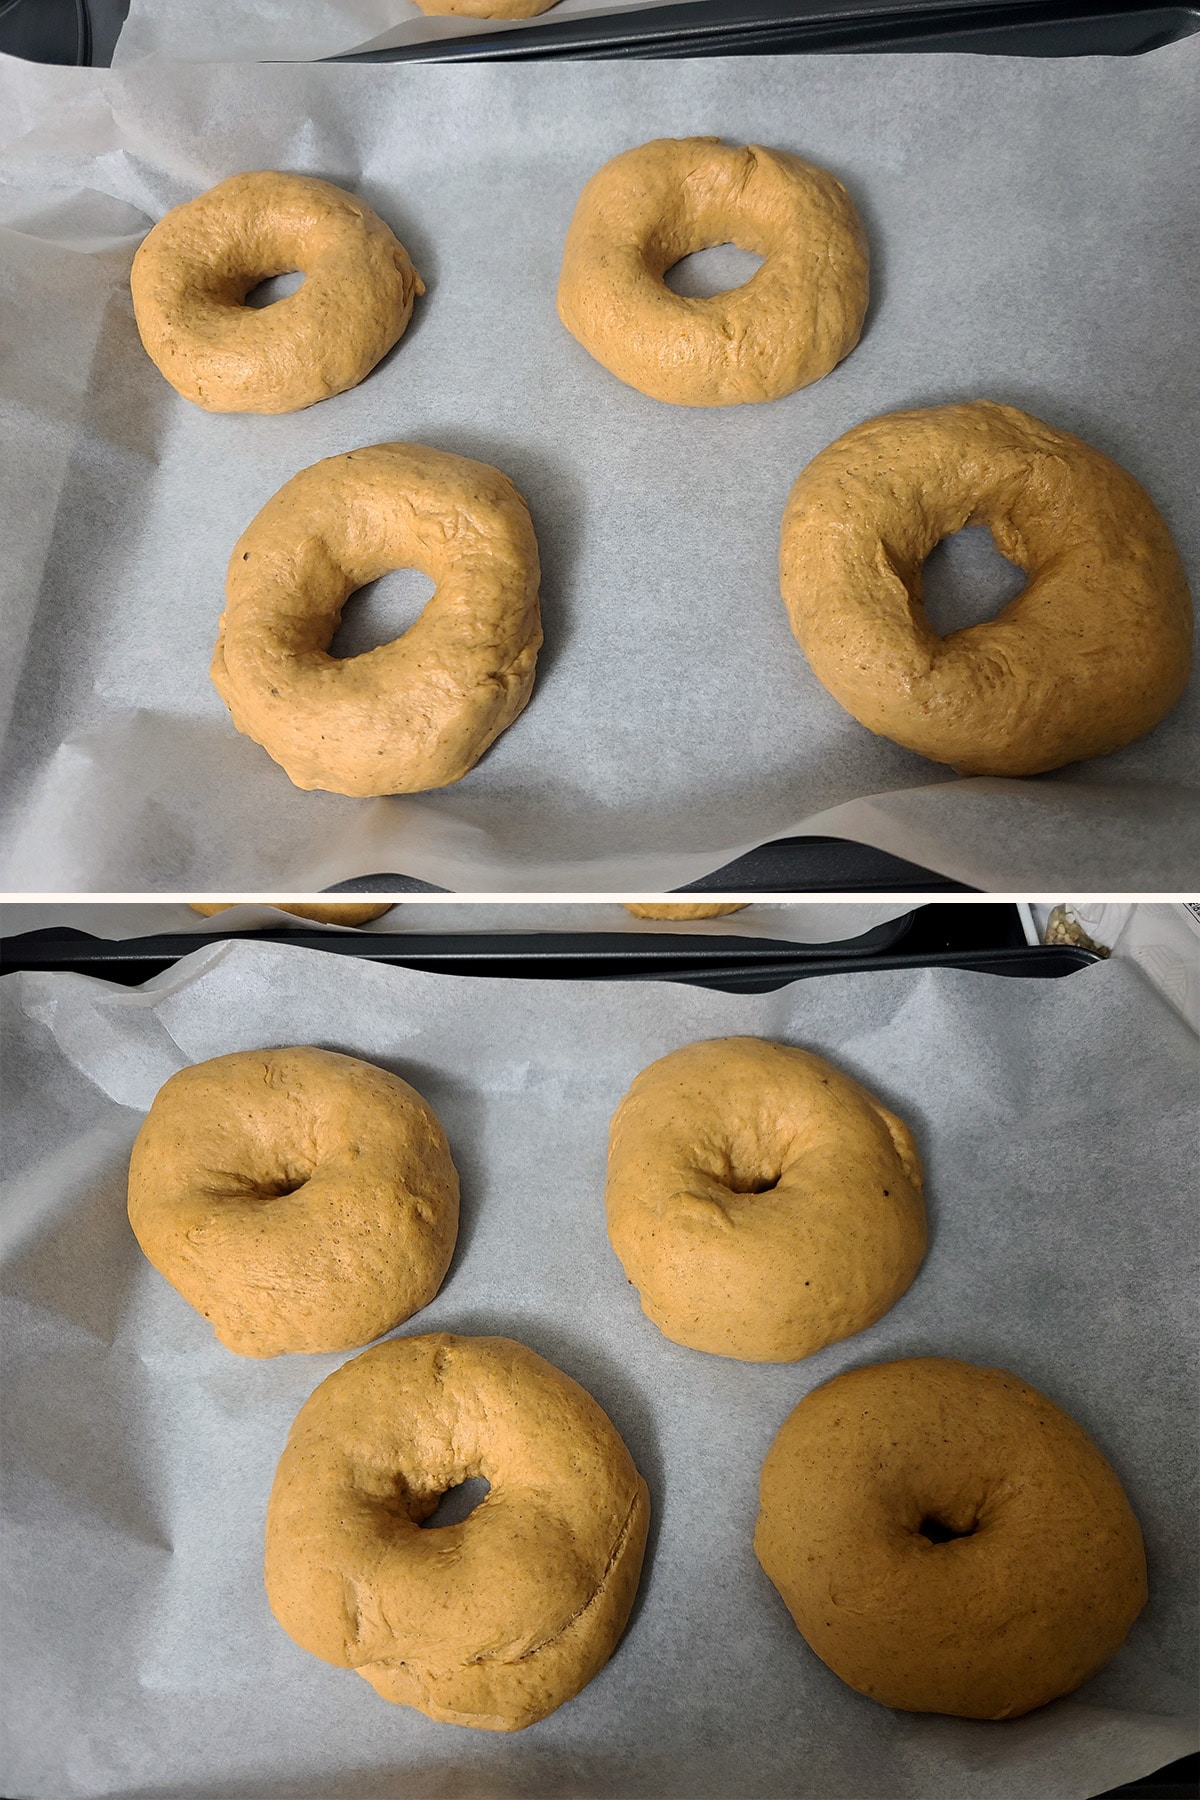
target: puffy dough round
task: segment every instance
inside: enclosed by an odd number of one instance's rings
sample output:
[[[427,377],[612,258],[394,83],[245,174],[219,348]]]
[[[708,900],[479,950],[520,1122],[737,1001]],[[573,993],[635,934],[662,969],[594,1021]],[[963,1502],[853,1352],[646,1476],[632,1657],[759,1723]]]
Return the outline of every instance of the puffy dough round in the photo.
[[[806,1396],[784,1423],[763,1464],[755,1552],[811,1648],[850,1686],[891,1708],[994,1720],[1015,1718],[1079,1687],[1113,1657],[1148,1597],[1140,1526],[1112,1469],[1086,1433],[1041,1393],[1007,1371],[930,1357],[870,1366],[840,1376]]]
[[[148,233],[132,262],[131,285],[135,317],[143,345],[158,369],[181,395],[209,411],[276,414],[296,411],[356,386],[402,336],[423,286],[402,244],[364,201],[322,180],[287,173],[254,172],[236,175],[166,214]],[[305,277],[297,291],[262,309],[246,305],[246,295],[263,280],[297,270]]]
[[[190,903],[191,909],[209,918],[238,904],[263,904],[293,916],[324,923],[334,923],[346,926],[358,926],[381,916],[392,909],[392,903],[293,904],[270,900],[244,903]]]
[[[690,1348],[754,1362],[797,1360],[873,1324],[911,1284],[925,1252],[926,1228],[920,1160],[909,1128],[857,1083],[807,1051],[751,1038],[731,1038],[694,1043],[664,1056],[639,1074],[612,1119],[606,1197],[609,1238],[649,1317],[667,1337]]]
[[[422,791],[458,781],[523,709],[532,690],[541,632],[537,543],[526,505],[506,476],[488,465],[414,444],[384,444],[325,459],[296,475],[262,509],[233,548],[211,677],[239,730],[261,744],[297,786],[361,797]],[[353,591],[399,567],[415,567],[436,583],[436,590],[414,624],[393,642],[344,660],[328,654],[345,605]]]
[[[316,1389],[294,1422],[275,1479],[267,1510],[265,1580],[274,1616],[299,1646],[331,1664],[357,1670],[386,1700],[413,1707],[434,1719],[488,1730],[515,1731],[547,1715],[579,1692],[608,1661],[625,1626],[637,1589],[649,1522],[649,1493],[615,1427],[584,1389],[527,1348],[503,1338],[435,1335],[388,1340],[343,1366]],[[421,1530],[447,1490],[483,1476],[491,1490],[462,1523]]]
[[[625,903],[625,909],[635,917],[660,920],[694,920],[727,915],[744,909],[745,903],[696,903]]]
[[[1178,700],[1188,680],[1193,613],[1183,569],[1165,524],[1143,489],[1116,463],[1080,440],[1007,406],[983,400],[880,417],[854,428],[818,455],[796,481],[785,508],[781,544],[781,586],[792,627],[818,679],[857,720],[878,734],[969,775],[1023,776],[1114,751],[1152,728]],[[998,550],[1028,574],[1028,584],[992,621],[938,637],[922,610],[921,565],[938,542],[970,523],[987,524]]]
[[[449,1265],[458,1230],[459,1182],[447,1141],[433,1109],[400,1077],[351,1057],[310,1047],[232,1053],[186,1068],[171,1077],[158,1093],[132,1148],[127,1205],[132,1228],[147,1259],[212,1326],[219,1341],[240,1355],[263,1358],[286,1352],[329,1352],[358,1347],[402,1322],[434,1298]]]
[[[680,405],[715,406],[778,399],[825,376],[858,342],[868,298],[868,252],[859,218],[845,189],[831,174],[791,154],[758,146],[728,147],[714,137],[656,140],[615,157],[592,176],[581,195],[567,234],[558,291],[558,315],[571,334],[613,375],[652,398]],[[765,259],[752,278],[734,290],[703,298],[677,295],[662,280],[674,264],[697,250],[728,242]]]

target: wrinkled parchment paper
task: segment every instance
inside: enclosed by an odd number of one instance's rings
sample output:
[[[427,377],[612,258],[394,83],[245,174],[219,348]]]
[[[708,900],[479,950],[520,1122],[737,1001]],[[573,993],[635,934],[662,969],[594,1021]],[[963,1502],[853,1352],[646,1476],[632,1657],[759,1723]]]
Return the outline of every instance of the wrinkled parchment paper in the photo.
[[[201,61],[254,59],[300,61],[446,39],[547,24],[566,17],[583,18],[665,4],[673,0],[616,0],[608,5],[592,0],[562,0],[549,11],[530,20],[480,19],[425,15],[412,0],[248,0],[133,0],[112,60],[117,67],[151,57]]]
[[[69,975],[4,979],[6,1458],[6,1793],[44,1800],[106,1795],[126,1800],[506,1800],[524,1797],[745,1800],[1082,1800],[1194,1747],[1195,1464],[1194,1037],[1131,965],[1110,963],[1046,983],[931,970],[827,977],[754,998],[662,985],[484,981],[372,968],[286,946],[210,943],[140,991]],[[302,1355],[259,1364],[234,1357],[141,1257],[123,1215],[127,1152],[156,1089],[179,1066],[233,1049],[310,1041],[383,1063],[419,1086],[443,1119],[463,1181],[463,1219],[455,1260],[439,1297],[403,1329],[511,1334],[584,1383],[611,1415],[650,1485],[654,1522],[640,1599],[614,1659],[573,1703],[513,1738],[461,1730],[382,1703],[361,1679],[305,1656],[272,1621],[260,1582],[264,1509],[276,1461],[298,1406],[342,1357]],[[1147,1539],[1152,1598],[1113,1663],[1072,1698],[1007,1725],[892,1713],[851,1692],[809,1652],[751,1553],[758,1470],[778,1425],[805,1392],[846,1368],[931,1352],[1010,1368],[1047,1392],[1094,1436],[1124,1482]],[[605,1237],[602,1200],[608,1118],[637,1070],[675,1045],[741,1031],[815,1048],[864,1081],[914,1125],[926,1167],[932,1247],[913,1287],[873,1329],[797,1365],[746,1365],[674,1347],[644,1318]]]
[[[1196,689],[1151,736],[1113,756],[1035,781],[961,780],[859,727],[816,682],[790,633],[776,583],[778,525],[792,480],[816,452],[861,419],[891,409],[990,394],[1075,431],[1124,463],[1154,495],[1192,569],[1200,562],[1196,466],[1197,44],[1191,40],[1141,58],[1044,61],[920,55],[501,68],[148,65],[125,74],[0,65],[0,166],[8,177],[0,262],[21,339],[1,381],[6,439],[4,606],[7,640],[0,889],[42,892],[321,888],[355,876],[399,872],[463,891],[647,891],[684,885],[766,839],[804,830],[859,838],[983,888],[1019,891],[1185,890],[1200,870]],[[248,521],[292,473],[328,454],[401,437],[497,463],[526,494],[541,544],[546,642],[531,706],[460,785],[418,797],[367,801],[301,792],[231,721],[207,677],[229,550]],[[654,403],[608,376],[558,324],[553,302],[563,235],[583,182],[611,154],[655,135],[699,132],[795,149],[834,169],[855,196],[872,243],[874,297],[862,345],[830,377],[780,402],[707,411]],[[353,392],[287,417],[209,416],[176,396],[140,350],[127,289],[128,262],[149,221],[234,170],[264,166],[313,171],[364,193],[404,240],[429,286],[407,334],[382,366]],[[926,570],[932,616],[945,629],[985,615],[1014,590],[1014,573],[976,526],[936,550]],[[430,584],[397,574],[350,604],[343,650],[390,637],[413,617]],[[751,260],[728,248],[704,253],[715,286],[741,281]]]
[[[184,904],[10,902],[0,909],[0,930],[8,937],[49,927],[71,927],[112,941],[178,931],[209,935],[260,928],[285,929],[359,930],[384,933],[567,932],[683,933],[692,935],[776,940],[812,945],[858,938],[880,925],[902,918],[911,908],[902,904],[752,904],[742,912],[708,920],[647,920],[633,917],[619,903],[563,902],[437,902],[401,899],[388,913],[357,928],[298,919],[269,906],[247,903],[210,918],[200,917]]]

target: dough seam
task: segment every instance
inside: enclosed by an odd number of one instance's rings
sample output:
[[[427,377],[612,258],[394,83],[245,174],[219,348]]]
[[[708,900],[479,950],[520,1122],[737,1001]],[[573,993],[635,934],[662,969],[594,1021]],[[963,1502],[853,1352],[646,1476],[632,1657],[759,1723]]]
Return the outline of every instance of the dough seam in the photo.
[[[509,1666],[515,1666],[540,1653],[560,1640],[602,1596],[608,1585],[632,1528],[640,1497],[640,1491],[636,1490],[605,1568],[596,1587],[585,1602],[554,1632],[546,1638],[514,1657],[509,1657],[500,1652],[485,1652],[469,1658],[463,1666],[468,1667],[490,1662],[499,1662]]]

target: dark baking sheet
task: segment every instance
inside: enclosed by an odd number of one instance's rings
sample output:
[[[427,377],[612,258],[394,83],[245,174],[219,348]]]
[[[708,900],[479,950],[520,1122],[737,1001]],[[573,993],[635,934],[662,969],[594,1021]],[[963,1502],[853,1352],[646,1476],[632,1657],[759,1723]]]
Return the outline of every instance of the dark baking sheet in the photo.
[[[1200,1793],[1200,1754],[1193,1754],[1177,1760],[1140,1780],[1108,1791],[1097,1800],[1191,1800]]]
[[[293,930],[228,934],[435,972],[549,979],[668,979],[744,992],[767,991],[813,975],[910,967],[953,967],[994,974],[1056,978],[1096,961],[1093,954],[1070,947],[1027,946],[1016,907],[999,905],[931,905],[877,927],[858,938],[829,945],[794,945],[775,939],[686,935],[664,930],[628,933],[336,933]],[[167,934],[127,940],[100,939],[72,928],[52,927],[0,938],[0,974],[25,969],[83,973],[129,985],[146,981],[211,940],[191,934]]]
[[[927,0],[695,0],[690,4],[563,20],[513,30],[355,54],[333,61],[447,61],[675,57],[841,51],[961,51],[1021,56],[1138,55],[1200,30],[1200,9],[1186,6],[1096,4],[1096,0],[1000,0],[992,5],[966,0],[936,6]]]
[[[866,844],[831,837],[787,838],[765,843],[678,891],[682,893],[900,893],[975,892],[964,884]],[[382,872],[341,882],[333,891],[341,893],[440,892],[433,884],[400,874]]]
[[[954,0],[954,4],[930,4],[930,0],[693,0],[687,4],[585,18],[568,18],[510,30],[349,56],[348,61],[425,61],[694,56],[856,50],[960,50],[1009,55],[1125,55],[1142,53],[1200,30],[1200,7],[1181,5],[1097,4],[1097,0]],[[108,66],[129,5],[123,0],[0,0],[0,50],[42,62]]]

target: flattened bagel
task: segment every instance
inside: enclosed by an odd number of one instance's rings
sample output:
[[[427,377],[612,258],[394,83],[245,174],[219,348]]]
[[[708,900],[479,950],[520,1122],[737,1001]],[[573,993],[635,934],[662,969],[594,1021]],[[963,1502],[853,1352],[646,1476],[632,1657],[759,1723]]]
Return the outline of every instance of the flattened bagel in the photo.
[[[312,1047],[228,1054],[181,1070],[160,1088],[132,1148],[127,1205],[131,1226],[148,1261],[210,1322],[219,1341],[239,1355],[262,1358],[289,1352],[329,1352],[356,1348],[404,1321],[434,1297],[449,1265],[457,1234],[459,1183],[449,1147],[435,1112],[398,1076],[354,1058]]]
[[[679,405],[716,406],[777,399],[826,376],[858,343],[868,298],[868,256],[865,235],[850,197],[833,175],[786,152],[756,146],[728,147],[714,137],[655,140],[615,157],[591,177],[582,192],[567,234],[558,291],[559,318],[590,354],[616,377],[654,399]],[[671,266],[698,250],[728,242],[765,259],[753,276],[736,289],[705,298],[678,296],[662,280]]]
[[[149,232],[132,260],[131,285],[135,317],[144,348],[161,373],[181,395],[209,411],[278,414],[299,410],[357,385],[401,337],[409,322],[415,296],[425,291],[402,244],[364,201],[320,179],[275,171],[238,174],[166,214]],[[246,295],[263,280],[296,270],[305,275],[300,289],[264,308],[246,306]]]
[[[291,913],[292,918],[313,918],[320,925],[362,925],[393,910],[390,899],[382,905],[369,902],[326,905],[292,905],[280,900],[224,900],[218,904],[189,900],[189,907],[207,918],[213,918],[219,913],[227,913],[236,905],[269,905],[279,913]]]
[[[1008,1372],[934,1357],[869,1366],[837,1377],[804,1398],[781,1427],[763,1465],[754,1551],[809,1645],[846,1684],[891,1708],[994,1720],[1015,1718],[1079,1687],[1112,1658],[1147,1599],[1142,1533],[1116,1475],[1087,1434],[1042,1394]]]
[[[269,905],[274,909],[303,919],[346,926],[358,926],[381,916],[392,909],[392,903],[370,903],[292,904],[269,900],[247,903]],[[214,916],[240,903],[189,903],[191,909],[206,917]]]
[[[267,1509],[265,1581],[271,1607],[283,1629],[306,1651],[336,1666],[355,1669],[386,1699],[450,1723],[498,1731],[517,1730],[544,1717],[580,1691],[608,1661],[627,1622],[638,1584],[649,1522],[649,1493],[619,1435],[600,1407],[581,1387],[533,1352],[509,1339],[441,1334],[388,1340],[343,1366],[318,1387],[297,1416],[279,1464]],[[422,1531],[445,1491],[483,1476],[491,1490],[462,1523]]]
[[[666,1336],[690,1348],[749,1361],[792,1361],[866,1328],[885,1313],[912,1282],[927,1242],[921,1166],[911,1132],[858,1083],[806,1051],[753,1038],[729,1038],[689,1044],[643,1069],[618,1107],[611,1124],[606,1201],[609,1238],[649,1317]]]
[[[624,903],[625,909],[635,917],[660,920],[695,920],[727,915],[744,909],[745,903],[680,903]]]
[[[1189,675],[1193,624],[1186,578],[1166,525],[1143,489],[1118,465],[1080,440],[1007,406],[980,401],[883,416],[856,427],[819,454],[795,481],[784,512],[780,559],[782,591],[794,631],[818,679],[868,729],[967,775],[1023,776],[1114,751],[1153,728],[1179,699]],[[994,619],[940,638],[927,623],[921,604],[921,565],[938,542],[970,523],[986,523],[1000,552],[1028,573],[1028,585]]]
[[[263,746],[297,786],[359,797],[423,791],[460,780],[525,707],[532,689],[541,633],[537,543],[526,505],[506,476],[489,466],[419,445],[384,444],[325,459],[296,475],[265,505],[233,548],[211,677],[239,730]],[[414,624],[393,642],[348,659],[328,654],[344,605],[355,590],[399,567],[419,568],[437,588]]]

